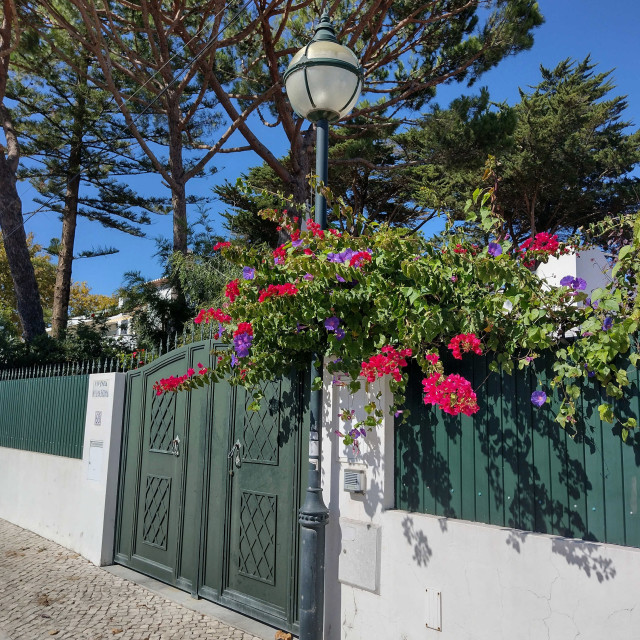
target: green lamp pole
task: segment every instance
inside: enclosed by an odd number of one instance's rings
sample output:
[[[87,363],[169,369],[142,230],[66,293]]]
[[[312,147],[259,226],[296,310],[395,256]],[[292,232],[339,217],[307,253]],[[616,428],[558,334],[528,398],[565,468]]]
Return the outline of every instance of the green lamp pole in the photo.
[[[316,124],[316,172],[319,183],[328,184],[328,122],[336,121],[349,113],[357,103],[363,84],[363,72],[355,55],[350,49],[339,44],[327,12],[325,11],[310,43],[293,57],[284,75],[285,86],[291,104],[296,113]],[[328,520],[328,510],[322,498],[321,468],[322,389],[310,392],[310,429],[308,486],[305,499],[299,513],[301,549],[300,562],[300,640],[321,640],[323,632],[324,600],[325,530]],[[323,230],[327,228],[326,199],[316,187],[315,220]],[[321,360],[321,355],[313,354],[311,368],[311,382],[322,375],[322,368],[315,365]]]

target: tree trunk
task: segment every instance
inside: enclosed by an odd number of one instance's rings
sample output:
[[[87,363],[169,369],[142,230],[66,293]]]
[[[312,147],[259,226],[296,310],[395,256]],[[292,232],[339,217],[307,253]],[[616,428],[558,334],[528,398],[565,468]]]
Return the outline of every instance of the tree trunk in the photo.
[[[173,218],[173,251],[187,254],[187,220],[186,197],[186,188],[184,183],[180,180],[176,180],[177,184],[171,190],[172,196]]]
[[[80,177],[77,171],[74,173],[70,163],[69,177],[67,183],[60,249],[58,256],[54,294],[52,321],[52,336],[59,339],[63,338],[66,331],[67,325],[72,273],[73,256],[77,218]]]
[[[183,159],[183,148],[179,97],[171,92],[167,100],[167,109],[169,140],[169,163],[171,176],[176,184],[171,186],[173,215],[173,250],[185,254],[187,253],[187,215],[185,173]]]
[[[67,184],[63,215],[62,236],[56,272],[52,319],[52,336],[59,339],[63,338],[67,328],[72,272],[73,257],[77,219],[82,166],[82,149],[86,103],[85,92],[87,85],[86,72],[78,77],[79,87],[76,110],[67,171]],[[87,60],[85,71],[88,66]]]
[[[315,168],[312,169],[312,159],[314,158],[315,144],[315,128],[310,128],[300,134],[302,139],[300,144],[296,146],[295,155],[292,159],[291,181],[290,186],[295,205],[299,205],[299,210],[303,215],[307,215],[306,204],[313,202],[313,190],[309,182],[309,175],[315,171]]]
[[[45,327],[40,297],[34,269],[30,259],[22,215],[21,202],[16,189],[16,174],[11,161],[5,154],[5,149],[0,147],[0,222],[6,254],[16,294],[18,314],[23,328],[23,338],[28,342],[32,340],[39,335],[45,334]]]

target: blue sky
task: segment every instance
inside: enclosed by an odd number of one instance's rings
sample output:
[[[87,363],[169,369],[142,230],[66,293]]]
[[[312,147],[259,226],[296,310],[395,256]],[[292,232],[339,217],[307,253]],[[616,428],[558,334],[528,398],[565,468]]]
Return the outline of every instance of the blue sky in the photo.
[[[631,121],[635,130],[640,124],[640,87],[638,65],[640,58],[640,38],[637,33],[640,20],[640,3],[636,0],[616,0],[608,2],[593,0],[540,0],[539,4],[546,21],[535,33],[535,43],[531,50],[501,62],[498,67],[485,75],[476,86],[470,89],[460,85],[440,87],[436,101],[444,106],[460,94],[476,92],[480,86],[488,85],[493,101],[515,103],[518,99],[518,88],[537,84],[540,78],[539,66],[553,67],[561,60],[568,58],[583,60],[589,53],[600,71],[613,69],[616,95],[628,95],[627,120]],[[156,236],[171,236],[171,217],[156,217],[152,225],[146,228],[147,239],[133,238],[82,219],[78,223],[76,252],[93,247],[111,245],[119,247],[120,253],[110,256],[75,261],[72,279],[87,282],[94,293],[110,294],[120,286],[125,272],[138,269],[148,280],[160,276],[160,265],[154,257]],[[254,153],[245,153],[232,156],[223,155],[216,165],[220,171],[214,176],[189,183],[193,193],[208,194],[211,187],[226,178],[232,181],[242,172],[259,161]],[[26,230],[35,234],[36,240],[47,246],[51,237],[60,237],[61,224],[53,213],[39,212],[26,222]],[[27,183],[19,186],[25,217],[36,208],[31,199],[36,193]],[[152,193],[162,188],[159,180],[149,177],[134,185],[143,192]],[[210,206],[211,218],[220,233],[224,232],[218,214],[221,206],[214,201]],[[268,144],[276,152],[281,141],[273,131],[267,130],[270,134]],[[282,154],[286,147],[282,139]]]

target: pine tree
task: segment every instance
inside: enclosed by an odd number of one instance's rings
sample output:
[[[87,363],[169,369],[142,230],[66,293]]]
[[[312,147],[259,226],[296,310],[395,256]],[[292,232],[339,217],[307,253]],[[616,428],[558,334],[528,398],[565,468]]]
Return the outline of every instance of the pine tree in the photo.
[[[380,140],[388,139],[396,123],[415,116],[433,97],[439,84],[465,81],[472,83],[485,71],[498,64],[503,57],[531,47],[533,40],[531,31],[543,21],[537,3],[532,0],[439,0],[422,3],[393,0],[367,0],[363,2],[332,3],[329,8],[340,42],[355,51],[364,70],[365,85],[359,104],[331,133],[331,142],[359,139],[371,133]],[[314,126],[300,119],[293,111],[283,91],[283,74],[293,54],[308,43],[320,16],[315,5],[299,4],[291,0],[271,3],[261,2],[248,6],[234,27],[240,37],[231,49],[218,50],[215,67],[208,71],[211,88],[231,122],[236,123],[247,144],[276,175],[297,204],[307,202],[310,194],[308,175],[312,172],[315,135]],[[260,140],[263,127],[278,128],[288,143],[289,153],[281,159]],[[349,160],[351,165],[369,166],[371,159],[354,155]],[[253,111],[258,116],[249,121],[242,116]],[[198,48],[188,45],[194,55]],[[337,165],[335,156],[330,164]]]
[[[17,104],[13,111],[16,132],[21,144],[23,157],[30,160],[19,172],[19,177],[30,181],[41,196],[34,198],[39,210],[51,210],[59,214],[62,224],[61,240],[52,242],[51,250],[58,258],[52,321],[52,336],[61,338],[66,329],[74,259],[109,255],[119,251],[114,247],[94,248],[74,254],[77,217],[81,216],[132,235],[143,236],[141,226],[150,222],[148,212],[164,212],[161,198],[141,198],[121,180],[125,177],[146,171],[144,164],[136,155],[130,138],[121,126],[113,109],[111,95],[88,84],[88,76],[95,72],[95,64],[65,32],[49,33],[56,43],[53,49],[34,29],[25,31],[15,62],[16,70],[7,87],[7,96]],[[82,67],[80,74],[55,54],[63,50],[66,57],[76,57]]]
[[[0,28],[0,114],[6,145],[0,145],[0,226],[16,298],[16,305],[23,331],[23,336],[26,342],[46,333],[37,282],[29,252],[22,214],[22,204],[16,187],[17,173],[20,157],[20,146],[13,124],[11,111],[4,102],[13,57],[19,44],[21,28],[17,8],[13,0],[2,0],[3,13]]]
[[[435,108],[414,128],[396,137],[409,160],[419,164],[410,170],[423,190],[451,211],[460,215],[471,192],[479,185],[494,189],[493,207],[504,219],[505,229],[516,241],[523,236],[543,231],[568,235],[580,227],[612,215],[638,210],[640,203],[640,179],[630,174],[640,161],[640,131],[629,132],[630,123],[623,119],[627,103],[623,96],[610,97],[614,86],[609,73],[597,73],[588,56],[582,63],[564,59],[552,70],[541,67],[542,82],[528,90],[520,89],[520,102],[512,107],[491,104],[487,90],[477,97],[456,99],[447,110]]]

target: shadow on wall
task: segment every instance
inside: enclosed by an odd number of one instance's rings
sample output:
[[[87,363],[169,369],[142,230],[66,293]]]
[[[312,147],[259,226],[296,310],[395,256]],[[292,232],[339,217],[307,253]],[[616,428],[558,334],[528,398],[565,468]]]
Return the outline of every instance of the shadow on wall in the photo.
[[[540,410],[531,404],[531,392],[542,387],[550,394],[545,365],[541,360],[513,376],[489,372],[487,358],[470,358],[462,362],[445,361],[445,371],[459,373],[472,381],[478,395],[480,411],[473,417],[447,415],[422,403],[421,375],[417,368],[411,370],[405,408],[412,411],[406,424],[396,426],[396,506],[401,509],[510,527],[524,531],[510,534],[507,543],[519,552],[530,531],[594,541],[640,546],[640,520],[637,513],[637,495],[640,482],[640,447],[637,440],[624,445],[611,425],[600,423],[597,405],[605,401],[593,383],[586,380],[575,430],[567,432],[556,423],[554,408],[560,405],[557,396]],[[552,543],[552,551],[564,557],[567,563],[602,581],[614,578],[616,573],[609,560],[598,555],[598,546],[558,539]],[[416,530],[408,516],[403,522],[404,537],[414,546],[414,558],[419,565],[429,561],[430,547],[424,535]],[[631,377],[636,393],[621,411],[639,414],[637,372]]]

